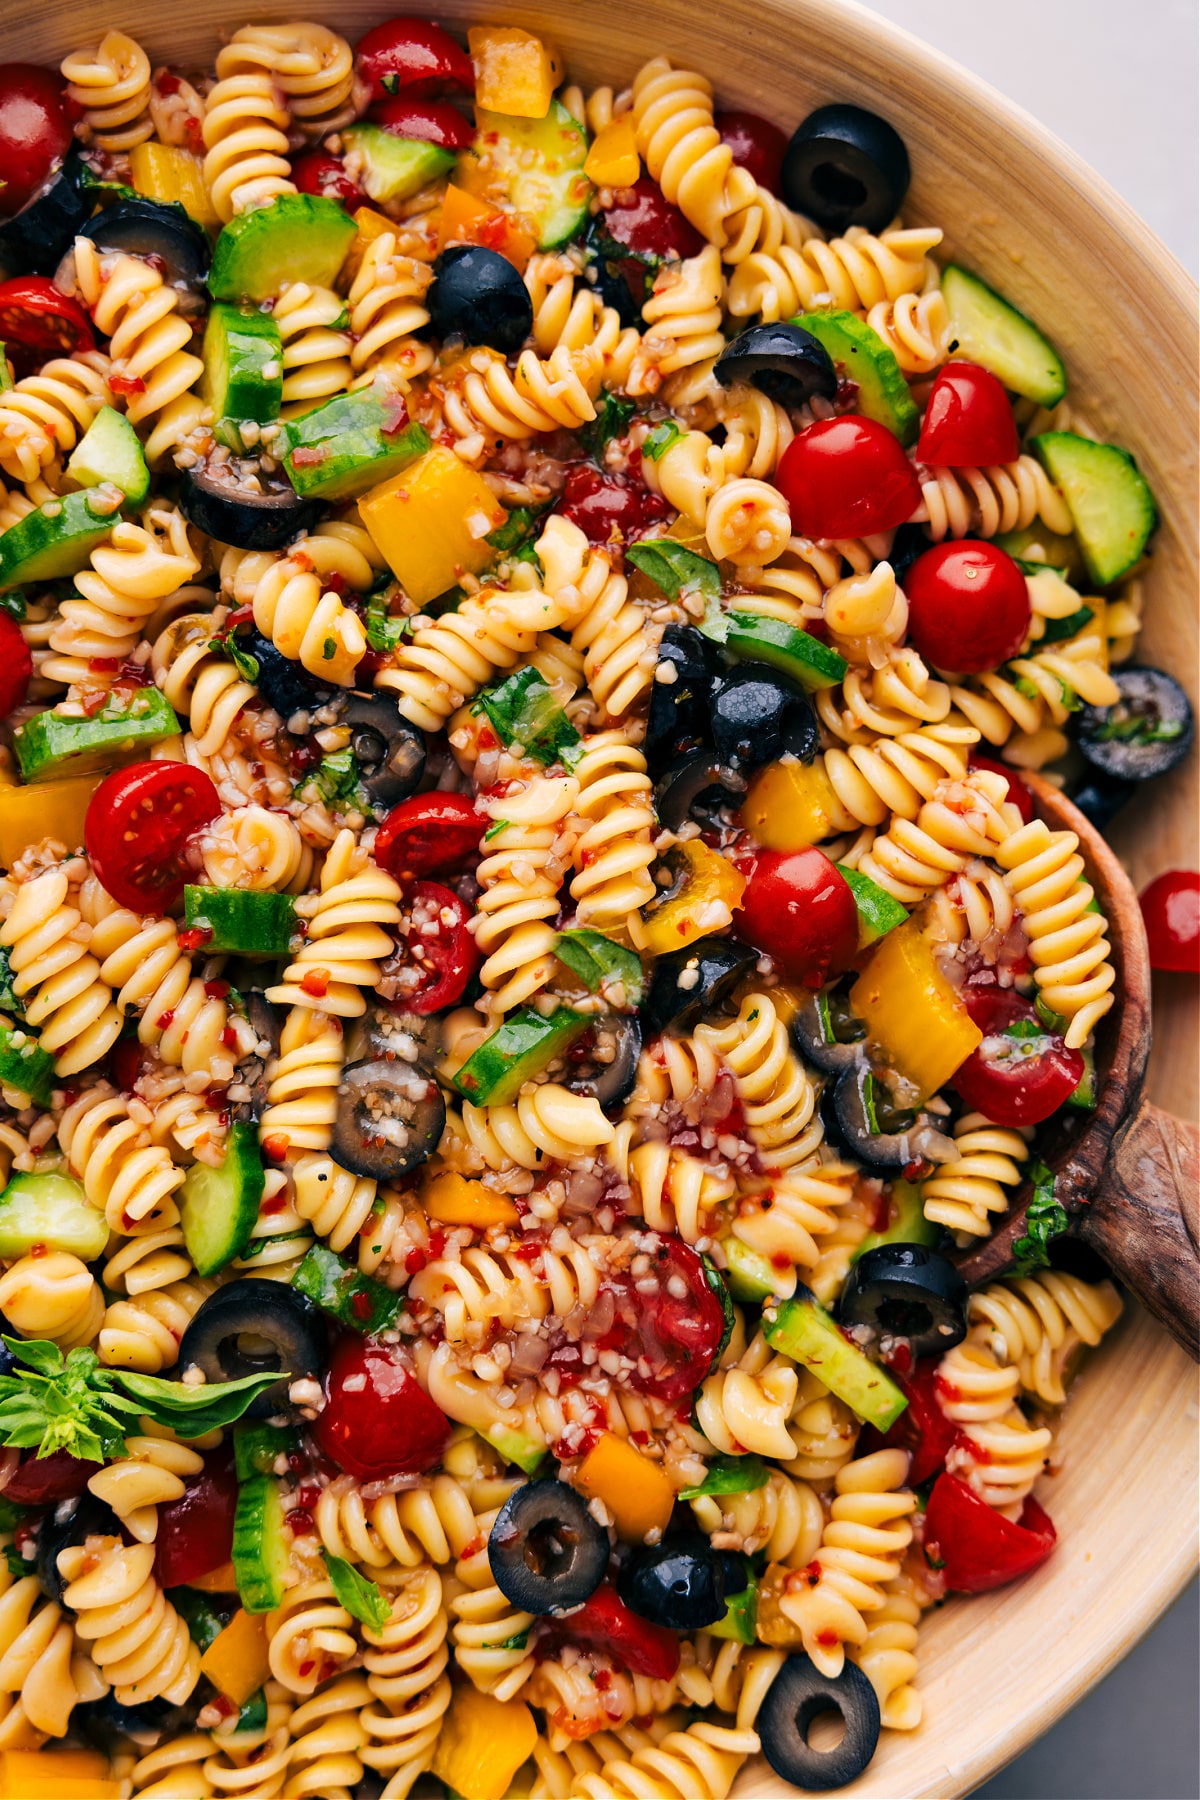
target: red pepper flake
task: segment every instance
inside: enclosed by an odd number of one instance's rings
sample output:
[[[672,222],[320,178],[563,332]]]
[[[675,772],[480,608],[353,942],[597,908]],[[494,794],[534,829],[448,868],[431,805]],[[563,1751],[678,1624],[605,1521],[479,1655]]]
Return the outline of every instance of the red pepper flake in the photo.
[[[199,950],[210,942],[213,936],[212,927],[203,925],[184,928],[177,933],[177,943],[180,949],[190,953]]]
[[[383,436],[392,436],[404,429],[410,420],[404,398],[392,392],[383,399],[383,417],[379,428]]]
[[[302,990],[311,997],[318,998],[324,997],[327,993],[330,980],[329,970],[322,968],[313,968],[306,972],[299,984]]]
[[[430,1233],[429,1242],[429,1254],[432,1258],[436,1259],[442,1256],[446,1247],[447,1235],[445,1231],[440,1229],[436,1229]]]
[[[81,698],[80,703],[82,711],[86,717],[92,717],[102,709],[107,702],[108,696],[104,690],[94,690]]]
[[[39,1242],[32,1245],[29,1253],[31,1257],[38,1258],[45,1257],[48,1253],[48,1248],[45,1243]]]
[[[823,1647],[830,1649],[836,1648],[840,1641],[838,1634],[834,1630],[827,1628],[817,1634],[817,1642]]]
[[[216,1693],[209,1703],[213,1709],[220,1717],[225,1718],[232,1716],[236,1710],[234,1703],[222,1694]]]
[[[98,657],[89,659],[88,666],[90,673],[115,673],[121,666],[121,659],[113,657]]]
[[[236,609],[228,615],[225,624],[225,629],[227,634],[242,625],[251,623],[254,617],[252,605],[248,604]]]
[[[316,467],[321,465],[329,458],[330,452],[328,445],[316,445],[312,446],[300,446],[292,452],[292,463],[296,468]]]
[[[260,1210],[263,1215],[270,1216],[278,1214],[286,1210],[289,1203],[286,1192],[261,1202]]]
[[[164,68],[155,72],[154,83],[160,94],[168,97],[178,93],[182,84],[180,78]]]
[[[236,1030],[232,1025],[227,1025],[223,1030],[221,1036],[221,1040],[224,1047],[232,1050],[237,1048],[238,1039]]]
[[[228,981],[221,979],[216,979],[205,982],[205,995],[211,999],[224,999],[230,993],[230,985]]]
[[[174,1009],[168,1009],[159,1015],[156,1021],[156,1028],[164,1032],[170,1028],[174,1019]]]

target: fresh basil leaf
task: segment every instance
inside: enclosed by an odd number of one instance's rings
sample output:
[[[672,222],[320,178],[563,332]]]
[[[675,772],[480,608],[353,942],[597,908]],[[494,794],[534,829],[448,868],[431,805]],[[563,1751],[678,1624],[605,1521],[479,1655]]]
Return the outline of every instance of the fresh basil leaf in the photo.
[[[267,1724],[267,1706],[264,1689],[259,1689],[240,1709],[234,1728],[233,1735],[254,1732],[264,1732]]]
[[[193,1438],[232,1424],[242,1417],[252,1400],[286,1376],[287,1372],[264,1373],[225,1383],[188,1386],[179,1381],[172,1381],[124,1370],[112,1370],[111,1376],[156,1423],[173,1428],[182,1437]]]
[[[1023,1019],[1015,1021],[1004,1029],[1003,1035],[1017,1040],[1039,1039],[1044,1036],[1044,1029],[1034,1020]]]
[[[19,621],[23,620],[26,615],[26,601],[25,594],[19,590],[12,590],[0,596],[0,609]]]
[[[351,1563],[325,1550],[323,1556],[335,1594],[339,1602],[351,1616],[379,1632],[390,1617],[390,1607],[377,1584],[365,1579]]]
[[[666,419],[653,426],[642,443],[642,454],[657,463],[671,446],[682,439],[684,435],[680,430],[674,420]]]
[[[721,1338],[713,1356],[710,1368],[715,1368],[730,1341],[737,1322],[737,1317],[725,1278],[708,1256],[702,1253],[701,1259],[707,1284],[721,1305],[724,1323]]]
[[[13,989],[11,970],[10,954],[7,949],[0,947],[0,1008],[12,1015],[23,1018],[25,1009],[20,998]]]
[[[754,1491],[766,1485],[770,1473],[760,1457],[753,1454],[741,1456],[718,1456],[709,1464],[707,1475],[701,1484],[683,1491],[677,1496],[681,1500],[689,1500],[701,1497]]]
[[[234,633],[230,632],[212,638],[209,642],[209,647],[232,661],[239,674],[248,682],[256,682],[260,673],[258,659],[241,647]]]
[[[27,1364],[41,1375],[48,1377],[54,1377],[63,1373],[66,1366],[62,1353],[56,1345],[46,1340],[24,1340],[4,1335],[2,1341],[16,1361]]]
[[[673,601],[683,594],[698,592],[708,600],[717,601],[720,595],[720,574],[716,563],[698,555],[674,539],[661,538],[643,540],[626,548],[626,559],[642,572]]]
[[[1069,1218],[1064,1208],[1055,1196],[1055,1177],[1043,1162],[1037,1161],[1030,1166],[1029,1175],[1034,1191],[1025,1217],[1025,1232],[1013,1245],[1015,1272],[1019,1275],[1026,1275],[1039,1268],[1050,1267],[1049,1244],[1068,1230]]]
[[[408,631],[411,623],[408,617],[392,618],[389,613],[390,590],[371,593],[368,598],[365,631],[369,649],[378,653],[386,653],[394,649]]]
[[[1036,996],[1034,1004],[1039,1017],[1048,1030],[1060,1036],[1064,1035],[1068,1027],[1069,1022],[1065,1016],[1057,1012],[1046,1003],[1040,991]]]
[[[584,754],[580,735],[556,700],[548,683],[535,667],[527,665],[512,675],[481,690],[471,709],[485,712],[499,739],[508,747],[520,746],[521,752],[546,766],[558,761],[570,769]]]
[[[599,992],[606,983],[620,982],[624,987],[628,1006],[635,1009],[641,1002],[644,984],[644,973],[641,961],[634,951],[599,932],[588,928],[575,928],[559,932],[553,950],[560,961],[581,979],[591,992]]]
[[[623,436],[637,409],[635,401],[605,390],[595,419],[587,424],[578,434],[589,455],[599,463],[605,446],[610,440]]]
[[[36,1572],[36,1567],[34,1561],[27,1561],[21,1554],[15,1545],[11,1544],[4,1547],[4,1555],[9,1573],[18,1579]]]
[[[1048,644],[1064,641],[1077,635],[1094,617],[1092,609],[1083,605],[1075,612],[1063,618],[1045,620],[1045,629],[1035,648]]]
[[[202,1652],[206,1651],[224,1629],[224,1622],[213,1607],[208,1595],[186,1586],[167,1589],[167,1596],[185,1622],[192,1640]]]
[[[343,749],[325,755],[316,771],[301,782],[298,787],[309,791],[332,810],[348,804],[360,810],[369,810],[369,806],[360,784],[360,770],[353,746],[347,745]]]

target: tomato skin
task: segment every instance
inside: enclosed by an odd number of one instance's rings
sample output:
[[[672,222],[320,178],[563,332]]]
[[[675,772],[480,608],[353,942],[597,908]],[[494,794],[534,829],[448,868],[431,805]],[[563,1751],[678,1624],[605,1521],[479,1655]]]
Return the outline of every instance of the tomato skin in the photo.
[[[1014,462],[1020,454],[1018,430],[1006,392],[998,378],[986,369],[967,361],[950,361],[940,371],[929,395],[917,449],[917,460],[929,467],[979,467]]]
[[[612,1296],[616,1316],[607,1334],[596,1342],[599,1349],[616,1349],[639,1363],[627,1380],[635,1390],[670,1402],[684,1399],[698,1388],[712,1366],[724,1327],[724,1315],[719,1301],[710,1288],[699,1255],[675,1236],[662,1236],[652,1256],[651,1274],[658,1284],[657,1293],[640,1292],[632,1275],[624,1272],[605,1281],[603,1292]],[[669,1292],[671,1277],[679,1277],[688,1291],[683,1299]],[[563,1361],[568,1368],[578,1358],[570,1354]]]
[[[555,510],[578,526],[593,544],[606,544],[615,541],[632,542],[662,519],[670,517],[674,509],[662,498],[628,476],[580,463],[569,468],[561,498]]]
[[[49,279],[41,276],[22,276],[0,283],[0,337],[19,377],[29,373],[45,361],[95,349],[95,340],[89,316],[76,301],[61,293]]]
[[[410,796],[392,810],[378,830],[373,853],[376,863],[401,881],[429,875],[460,872],[469,866],[490,821],[478,812],[473,801],[466,794],[437,792]]]
[[[319,1450],[350,1475],[363,1482],[384,1479],[397,1474],[423,1472],[439,1461],[450,1438],[451,1425],[400,1359],[385,1346],[349,1334],[342,1336],[335,1347],[325,1382],[326,1405],[310,1429]]]
[[[333,199],[350,210],[366,204],[368,199],[362,189],[348,176],[340,159],[320,150],[309,150],[298,156],[292,163],[291,176],[299,192]]]
[[[179,903],[191,871],[185,856],[192,837],[223,810],[215,787],[207,774],[186,764],[163,761],[135,763],[108,775],[93,794],[85,819],[85,845],[94,869],[109,894],[123,907],[162,915]]]
[[[1027,1497],[1018,1522],[1009,1521],[976,1495],[970,1487],[955,1476],[943,1473],[934,1485],[925,1514],[924,1544],[927,1557],[936,1565],[940,1563],[946,1588],[959,1593],[981,1593],[994,1589],[1033,1571],[1049,1557],[1056,1543],[1056,1531],[1050,1517],[1032,1496]]]
[[[704,240],[679,209],[668,202],[658,185],[649,176],[643,176],[630,188],[617,191],[614,205],[603,214],[604,224],[608,234],[615,242],[637,253],[667,259],[679,259],[694,256],[702,249]]]
[[[414,95],[407,89],[396,95],[387,97],[372,109],[371,119],[390,134],[406,139],[430,142],[444,149],[456,151],[466,148],[473,140],[474,129],[461,112],[449,103]]]
[[[446,32],[430,20],[402,14],[376,26],[359,40],[356,51],[357,73],[369,87],[372,100],[381,100],[400,89],[411,95],[435,96],[452,92],[474,93],[475,71],[469,54]]]
[[[83,1494],[91,1477],[101,1471],[102,1464],[74,1457],[65,1449],[39,1459],[31,1449],[24,1456],[14,1475],[3,1490],[4,1498],[21,1505],[38,1506],[51,1504]]]
[[[734,163],[745,169],[776,198],[782,199],[781,169],[788,142],[786,134],[776,125],[754,113],[741,111],[722,111],[716,113],[714,122],[723,143],[731,149]]]
[[[1086,1070],[1083,1057],[1043,1024],[1033,1006],[1014,990],[968,982],[960,993],[972,1021],[984,1032],[984,1041],[958,1069],[952,1082],[970,1109],[979,1111],[999,1126],[1014,1128],[1036,1125],[1056,1112],[1078,1085]],[[1003,1034],[1013,1025],[1035,1026],[1037,1036],[1007,1039]]]
[[[1151,966],[1160,971],[1200,973],[1200,875],[1195,871],[1167,871],[1156,878],[1139,897],[1149,943]]]
[[[552,1621],[544,1643],[566,1643],[608,1653],[614,1661],[632,1673],[663,1680],[673,1677],[680,1663],[679,1636],[666,1627],[655,1624],[632,1612],[620,1598],[612,1584],[606,1581],[602,1583],[584,1603],[561,1621]]]
[[[969,757],[969,770],[981,769],[1004,777],[1008,783],[1007,800],[1015,804],[1024,823],[1031,823],[1035,810],[1032,793],[1013,767],[999,760],[972,752]]]
[[[23,61],[0,64],[0,192],[0,213],[7,217],[20,211],[48,179],[56,162],[65,156],[73,138],[65,83],[58,73]]]
[[[787,978],[817,987],[850,966],[858,948],[858,913],[851,889],[836,866],[818,848],[810,847],[794,852],[760,851],[752,864],[735,927],[739,935],[777,961]]]
[[[405,961],[420,968],[424,979],[421,986],[384,1003],[398,1010],[427,1016],[457,1003],[482,962],[467,924],[470,911],[457,894],[439,884],[422,880],[407,886],[403,904],[407,914],[416,906],[437,908],[439,915],[448,911],[454,915],[451,925],[440,921],[437,935],[412,934],[400,944],[409,951]],[[416,945],[419,955],[411,954]]]
[[[1032,613],[1026,580],[1012,558],[989,541],[963,541],[937,545],[917,558],[903,584],[909,607],[908,636],[924,660],[936,669],[971,675],[990,671],[1017,654],[1028,635]]]
[[[957,1436],[957,1427],[947,1419],[938,1403],[935,1382],[940,1357],[936,1355],[921,1359],[909,1373],[903,1375],[893,1368],[890,1372],[908,1397],[909,1405],[885,1434],[872,1427],[864,1428],[858,1454],[867,1454],[879,1448],[901,1448],[912,1456],[906,1485],[917,1487],[944,1468],[946,1456]]]
[[[185,1585],[230,1561],[238,1489],[231,1452],[224,1447],[205,1455],[203,1471],[187,1483],[186,1492],[178,1499],[159,1507],[154,1571],[161,1587]]]
[[[882,425],[859,416],[848,415],[814,423],[795,437],[782,456],[774,482],[787,501],[796,533],[817,539],[848,538],[891,529],[909,520],[922,501],[917,476],[895,436]]]
[[[7,613],[0,613],[0,715],[8,716],[25,701],[33,669],[31,650],[15,620]]]

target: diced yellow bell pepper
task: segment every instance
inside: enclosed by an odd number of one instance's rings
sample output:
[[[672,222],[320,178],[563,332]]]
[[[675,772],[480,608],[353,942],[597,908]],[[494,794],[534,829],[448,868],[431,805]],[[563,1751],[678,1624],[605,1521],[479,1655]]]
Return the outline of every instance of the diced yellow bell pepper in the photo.
[[[667,858],[678,866],[682,878],[673,893],[648,907],[642,915],[646,947],[658,956],[683,947],[711,932],[723,930],[729,927],[734,912],[740,905],[747,880],[728,859],[696,838],[674,846]]]
[[[848,996],[851,1008],[865,1023],[871,1049],[916,1087],[922,1100],[938,1091],[982,1042],[982,1031],[973,1023],[959,995],[939,970],[930,941],[923,935],[919,921],[914,918],[883,937]]]
[[[240,1708],[263,1686],[270,1676],[265,1617],[240,1609],[202,1655],[200,1667],[202,1672],[222,1694]]]
[[[464,464],[452,451],[438,445],[397,475],[389,476],[358,501],[362,522],[408,596],[422,606],[457,584],[465,573],[480,574],[495,558],[496,552],[486,539],[506,519],[506,513],[481,476]]]
[[[469,29],[468,41],[476,72],[475,107],[525,118],[544,118],[548,112],[553,94],[563,75],[563,63],[556,49],[549,42],[517,27],[489,25]]]
[[[584,167],[585,173],[594,185],[615,188],[630,188],[639,178],[640,166],[632,112],[610,121],[596,136],[589,150]]]
[[[439,221],[438,252],[450,245],[476,244],[505,256],[522,274],[536,248],[536,239],[517,215],[505,212],[498,206],[458,185],[449,184],[444,194]]]
[[[466,1684],[456,1689],[443,1721],[430,1771],[464,1800],[505,1800],[513,1775],[531,1754],[537,1739],[537,1729],[531,1709],[521,1700],[501,1701]]]
[[[576,1477],[579,1489],[601,1500],[612,1514],[618,1535],[627,1541],[642,1543],[653,1529],[665,1530],[672,1513],[675,1497],[671,1483],[659,1464],[652,1461],[626,1440],[606,1431],[584,1459]]]
[[[105,773],[100,772],[29,786],[0,788],[0,865],[7,870],[30,845],[48,837],[63,843],[69,850],[80,849],[84,843],[84,822],[89,802]]]
[[[206,228],[219,228],[220,221],[204,178],[202,160],[189,150],[149,140],[134,147],[130,153],[131,183],[140,194],[161,203],[179,203],[195,222]]]
[[[834,835],[837,829],[833,815],[837,805],[836,797],[821,762],[806,765],[796,760],[767,763],[752,780],[741,813],[741,822],[763,848],[783,852],[796,851],[821,842]]]
[[[81,1750],[23,1751],[8,1750],[0,1754],[0,1800],[117,1800],[123,1790],[120,1781],[110,1778],[108,1760],[97,1752]]]
[[[476,1180],[469,1180],[451,1170],[444,1169],[425,1179],[421,1192],[421,1201],[428,1218],[440,1224],[473,1226],[481,1228],[493,1225],[516,1225],[521,1217],[512,1201]]]
[[[237,1584],[233,1563],[229,1562],[201,1576],[189,1578],[188,1585],[201,1591],[220,1593],[237,1593]]]

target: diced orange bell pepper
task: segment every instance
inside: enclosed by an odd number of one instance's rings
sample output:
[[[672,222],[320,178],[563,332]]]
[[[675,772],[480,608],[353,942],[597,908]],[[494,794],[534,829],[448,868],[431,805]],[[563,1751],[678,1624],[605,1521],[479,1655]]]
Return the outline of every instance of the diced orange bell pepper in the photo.
[[[226,1593],[237,1593],[237,1578],[231,1561],[203,1575],[190,1578],[187,1585],[205,1592]]]
[[[230,1622],[211,1643],[201,1658],[201,1671],[224,1696],[240,1708],[261,1688],[270,1676],[265,1617],[239,1609]]]
[[[90,799],[103,777],[104,771],[23,787],[0,786],[0,866],[8,869],[29,846],[48,837],[63,843],[68,850],[83,848],[84,840],[84,822]]]
[[[505,1800],[513,1775],[531,1754],[537,1739],[537,1729],[531,1709],[521,1700],[501,1701],[468,1685],[457,1688],[442,1723],[430,1771],[463,1800]]]
[[[563,63],[556,49],[547,41],[517,27],[490,25],[469,28],[468,41],[476,72],[475,103],[478,108],[525,118],[545,118],[555,89],[563,77]]]
[[[817,844],[834,835],[837,829],[832,814],[838,803],[821,762],[806,765],[795,760],[767,763],[752,780],[741,813],[741,822],[763,848],[783,852],[795,851]]]
[[[598,132],[588,152],[584,167],[586,175],[594,185],[612,188],[632,187],[641,173],[632,112],[612,120]]]
[[[476,1180],[468,1180],[454,1171],[444,1169],[425,1179],[421,1192],[421,1201],[428,1218],[440,1224],[473,1226],[481,1228],[492,1225],[516,1225],[521,1217],[512,1201]]]
[[[576,1478],[579,1489],[601,1500],[612,1514],[618,1535],[627,1541],[642,1542],[653,1529],[665,1529],[670,1519],[675,1499],[674,1491],[663,1469],[626,1440],[606,1431],[584,1458]]]
[[[0,1800],[117,1800],[123,1790],[120,1782],[110,1777],[108,1760],[98,1752],[65,1749],[45,1751],[6,1751],[0,1754]]]
[[[728,928],[734,911],[740,906],[747,880],[726,857],[696,838],[674,846],[668,854],[668,863],[677,865],[680,878],[676,890],[658,902],[651,903],[642,916],[646,947],[658,956],[683,947],[706,934]]]
[[[982,1032],[972,1021],[956,989],[941,975],[932,946],[915,918],[882,937],[850,993],[849,1006],[866,1023],[868,1040],[873,1050],[917,1089],[922,1100],[937,1092],[982,1042]]]
[[[536,239],[519,218],[452,183],[445,191],[440,216],[438,246],[439,252],[450,245],[476,244],[505,256],[522,274],[536,247]]]
[[[365,205],[356,209],[352,216],[357,230],[357,235],[351,243],[340,277],[343,286],[346,290],[356,277],[365,254],[371,243],[386,232],[396,232],[397,226],[396,221],[371,207]]]
[[[358,500],[363,524],[410,599],[422,606],[456,585],[465,573],[479,574],[495,560],[496,552],[486,539],[508,516],[483,479],[448,449],[438,445],[398,474],[387,478]]]

